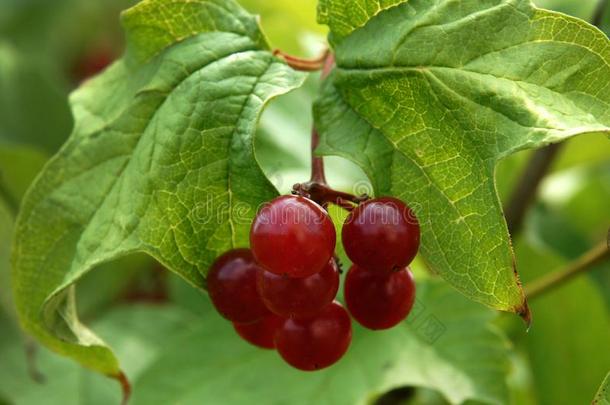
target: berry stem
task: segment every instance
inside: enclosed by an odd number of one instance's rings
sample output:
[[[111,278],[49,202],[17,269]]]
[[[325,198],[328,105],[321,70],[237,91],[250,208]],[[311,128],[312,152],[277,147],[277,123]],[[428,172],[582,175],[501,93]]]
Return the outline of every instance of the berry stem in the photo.
[[[279,56],[291,67],[296,70],[300,71],[311,72],[318,71],[324,68],[327,59],[330,54],[330,52],[327,48],[320,57],[313,59],[306,59],[293,56],[286,53],[278,49],[273,51],[273,56]]]
[[[602,241],[572,263],[568,265],[562,270],[545,275],[534,281],[525,288],[525,292],[528,300],[539,296],[562,285],[576,276],[585,272],[593,268],[597,265],[609,259],[610,259],[610,249],[608,241]]]
[[[323,185],[327,185],[325,174],[323,157],[319,156],[316,156],[315,151],[319,144],[320,138],[317,130],[314,126],[311,133],[311,163],[312,169],[310,182],[320,183]],[[321,81],[324,81],[329,75],[334,65],[335,61],[334,56],[331,52],[327,51],[324,55],[321,77]]]
[[[311,134],[311,175],[310,182],[314,182],[323,185],[327,185],[323,156],[316,156],[315,151],[319,144],[320,139],[319,134],[314,127]]]
[[[326,182],[310,181],[305,183],[298,183],[293,186],[293,193],[299,195],[306,197],[314,201],[323,206],[332,203],[337,205],[347,210],[353,209],[353,204],[358,204],[369,199],[368,195],[357,196],[344,192],[339,191],[332,189]]]
[[[319,134],[314,126],[311,133],[311,177],[308,182],[295,184],[293,187],[293,193],[299,195],[306,197],[314,201],[323,206],[332,203],[337,205],[349,211],[353,209],[354,205],[366,201],[369,197],[365,195],[361,196],[357,196],[347,193],[335,190],[328,185],[325,174],[324,160],[322,156],[317,156],[315,152],[319,144],[320,140]],[[335,62],[334,55],[328,51],[324,57],[321,78],[322,81],[328,77],[334,66]]]

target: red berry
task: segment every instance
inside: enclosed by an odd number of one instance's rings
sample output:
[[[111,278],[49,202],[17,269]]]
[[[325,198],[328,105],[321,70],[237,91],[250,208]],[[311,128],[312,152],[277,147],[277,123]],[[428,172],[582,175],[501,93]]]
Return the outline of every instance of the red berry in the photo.
[[[342,230],[342,241],[347,254],[354,264],[372,270],[387,270],[404,268],[410,263],[416,255],[419,247],[420,231],[418,222],[413,212],[400,200],[390,197],[384,197],[367,201],[361,204],[352,211],[346,220]]]
[[[344,291],[346,305],[353,318],[366,328],[375,330],[391,328],[406,318],[413,306],[415,298],[415,285],[411,273],[407,268],[396,271],[384,272],[366,269],[353,265],[346,277]]]
[[[264,349],[271,349],[275,348],[275,343],[274,341],[276,332],[283,320],[279,317],[273,314],[269,314],[260,320],[253,323],[245,324],[233,323],[234,328],[239,335],[241,337],[246,341],[254,345]]]
[[[293,278],[283,275],[279,275],[263,270],[258,273],[258,286],[260,295],[267,308],[276,314],[286,318],[291,317],[305,318],[315,316],[323,308],[332,302],[336,296],[339,286],[339,272],[335,260],[331,259],[321,271],[308,277],[298,278]]]
[[[352,331],[349,315],[339,303],[334,302],[327,306],[315,317],[306,319],[286,319],[276,332],[276,348],[284,360],[295,368],[306,371],[319,370],[334,364],[345,354],[351,341]]]
[[[269,313],[258,293],[256,285],[257,273],[261,269],[256,263],[250,249],[237,249],[228,252],[219,257],[212,265],[207,277],[208,292],[215,307],[222,316],[231,321],[241,323],[250,323],[261,319]]]
[[[333,254],[336,241],[335,229],[329,216],[319,205],[308,199],[298,196],[280,196],[264,206],[257,215],[252,225],[250,237],[251,248],[258,263],[267,270],[276,274],[294,277],[306,277],[321,271],[328,262]]]

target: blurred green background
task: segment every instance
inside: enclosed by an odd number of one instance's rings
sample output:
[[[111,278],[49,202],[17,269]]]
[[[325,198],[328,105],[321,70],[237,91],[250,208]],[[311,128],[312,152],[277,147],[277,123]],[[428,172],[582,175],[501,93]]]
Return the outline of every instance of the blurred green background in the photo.
[[[0,0],[0,404],[104,404],[121,402],[118,385],[40,347],[19,331],[10,299],[9,251],[12,225],[25,190],[47,158],[59,149],[73,126],[67,96],[77,85],[121,54],[124,42],[118,16],[133,0]],[[79,283],[77,290],[81,318],[115,348],[134,386],[134,403],[250,403],[251,397],[273,399],[278,386],[260,387],[260,380],[230,394],[230,381],[250,381],[246,376],[259,372],[260,361],[251,361],[250,351],[211,310],[207,299],[146,257],[131,257],[99,268]],[[590,402],[610,365],[610,264],[606,264],[531,302],[534,322],[528,333],[517,317],[503,314],[494,318],[495,329],[508,343],[509,370],[504,377],[510,404],[581,404]],[[610,143],[606,137],[590,135],[568,141],[545,180],[520,232],[514,239],[519,271],[524,284],[562,267],[605,238],[610,221]],[[294,183],[309,177],[309,135],[312,119],[309,111],[319,83],[314,74],[303,88],[273,102],[262,117],[256,148],[262,168],[280,191],[287,192]],[[315,23],[315,0],[240,0],[248,10],[261,16],[261,23],[272,45],[294,55],[315,56],[325,47],[325,29]],[[370,389],[360,402],[386,404],[402,403],[443,404],[446,400],[435,390],[386,383]],[[339,158],[329,158],[327,172],[331,184],[344,190],[366,187],[366,176],[352,164]],[[532,152],[524,152],[506,159],[497,170],[498,189],[504,202],[518,184],[519,174]],[[590,20],[596,5],[596,0],[537,0],[537,5]],[[333,397],[342,393],[324,391],[325,383],[316,381],[317,397],[285,398],[284,403],[334,403]],[[212,356],[205,347],[221,347],[239,361],[237,365]],[[610,10],[606,11],[603,28],[610,33]],[[419,264],[415,273],[422,278],[430,277]],[[384,394],[381,386],[395,390]]]

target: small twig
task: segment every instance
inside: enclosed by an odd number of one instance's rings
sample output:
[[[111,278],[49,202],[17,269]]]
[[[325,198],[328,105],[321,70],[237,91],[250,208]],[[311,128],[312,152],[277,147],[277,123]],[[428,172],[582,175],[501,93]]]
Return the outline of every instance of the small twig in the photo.
[[[335,204],[347,210],[351,210],[353,208],[353,204],[358,204],[369,199],[369,196],[365,195],[357,196],[345,192],[334,190],[326,183],[315,181],[310,181],[305,183],[298,183],[293,186],[293,194],[304,196],[316,202],[321,205],[325,205],[329,203]]]
[[[36,383],[41,384],[45,382],[46,378],[44,374],[39,370],[37,359],[38,347],[35,341],[34,341],[29,337],[25,337],[25,352],[27,368],[27,371],[31,379]]]
[[[599,28],[601,27],[602,22],[604,14],[608,6],[608,0],[600,0],[598,3],[593,15],[591,19],[591,24],[594,25]]]
[[[310,182],[320,183],[323,185],[327,185],[325,174],[323,157],[314,155],[319,143],[319,132],[313,127],[311,134],[311,177]],[[322,81],[326,79],[330,73],[334,64],[334,55],[328,51],[324,54],[324,58],[322,62],[322,70],[321,79]]]
[[[525,292],[528,299],[534,298],[569,281],[574,277],[587,271],[603,261],[610,259],[610,250],[607,240],[598,244],[575,261],[560,271],[550,273],[534,281],[525,288]]]
[[[310,72],[322,70],[330,52],[328,49],[318,58],[314,59],[305,59],[289,55],[278,49],[273,52],[274,56],[279,56],[284,59],[287,64],[291,67],[296,70]]]
[[[520,231],[526,213],[529,207],[534,200],[541,182],[552,165],[564,144],[559,143],[550,145],[536,151],[528,163],[519,181],[505,208],[505,215],[510,235],[514,235]]]

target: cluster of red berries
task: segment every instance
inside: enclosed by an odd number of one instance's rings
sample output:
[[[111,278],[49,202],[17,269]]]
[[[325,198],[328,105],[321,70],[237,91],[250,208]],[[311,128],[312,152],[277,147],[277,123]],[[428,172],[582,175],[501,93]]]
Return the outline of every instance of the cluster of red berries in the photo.
[[[352,333],[350,316],[343,306],[334,300],[338,290],[340,272],[334,257],[336,233],[328,213],[318,204],[302,196],[281,196],[268,203],[259,211],[252,225],[250,236],[251,249],[240,249],[229,251],[217,259],[210,269],[207,280],[210,297],[219,313],[232,322],[238,334],[247,341],[262,348],[276,349],[287,363],[301,370],[316,370],[330,366],[340,359],[348,349]],[[416,255],[419,245],[419,225],[412,211],[400,200],[387,197],[365,201],[353,209],[343,226],[342,241],[346,252],[353,264],[346,277],[344,293],[346,305],[353,318],[369,329],[384,329],[391,328],[407,317],[414,303],[415,287],[411,273],[407,267]]]

